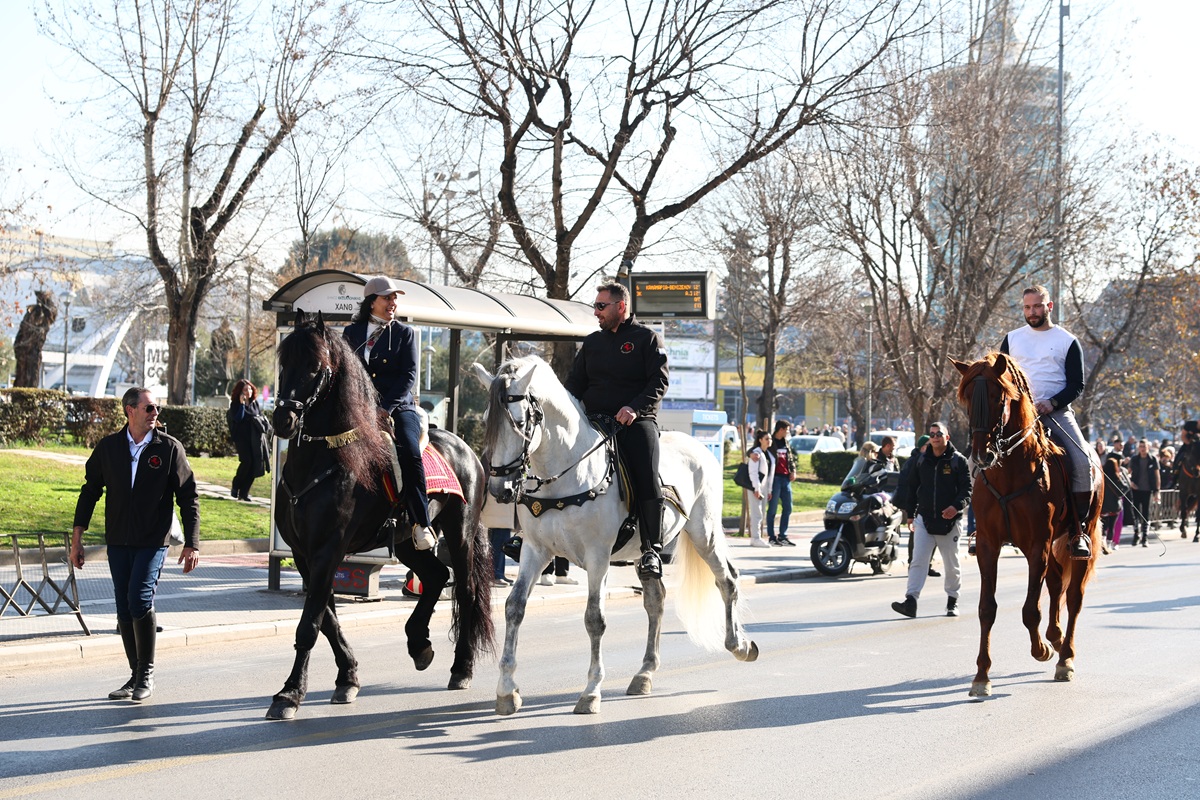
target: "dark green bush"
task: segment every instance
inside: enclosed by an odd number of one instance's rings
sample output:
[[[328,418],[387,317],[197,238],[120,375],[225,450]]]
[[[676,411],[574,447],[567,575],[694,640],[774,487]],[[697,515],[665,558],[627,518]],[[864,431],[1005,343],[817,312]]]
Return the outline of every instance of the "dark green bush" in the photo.
[[[57,390],[26,388],[14,388],[0,391],[0,442],[9,443],[17,440],[40,443],[60,436],[66,421],[66,394]]]
[[[236,450],[228,432],[225,409],[196,406],[167,406],[160,411],[159,419],[170,435],[180,440],[189,456],[196,457],[203,453],[215,457],[230,456],[235,454]]]
[[[819,481],[826,483],[840,484],[851,469],[858,454],[854,451],[845,451],[843,452],[817,452],[812,454],[811,459],[813,469]],[[901,467],[907,459],[903,457],[898,457],[898,462]]]
[[[120,429],[125,423],[124,411],[119,398],[70,397],[66,402],[66,430],[74,437],[75,441],[88,447],[93,447],[105,436]]]

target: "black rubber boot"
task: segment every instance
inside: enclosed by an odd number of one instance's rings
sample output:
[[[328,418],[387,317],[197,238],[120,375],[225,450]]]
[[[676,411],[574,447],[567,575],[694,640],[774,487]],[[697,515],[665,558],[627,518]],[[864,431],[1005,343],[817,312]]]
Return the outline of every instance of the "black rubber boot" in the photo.
[[[129,679],[119,688],[109,693],[108,698],[114,700],[129,699],[132,695],[137,676],[137,650],[132,621],[123,623],[119,618],[117,624],[118,631],[121,636],[131,675]]]
[[[1092,492],[1074,492],[1074,501],[1079,524],[1079,530],[1071,543],[1071,557],[1075,559],[1087,559],[1091,558],[1090,538],[1087,534],[1088,521],[1090,519]],[[1136,528],[1135,530],[1135,544],[1136,542]]]
[[[153,676],[156,644],[157,624],[155,611],[151,609],[146,615],[133,621],[133,628],[136,644],[137,657],[136,680],[131,697],[134,702],[141,702],[150,697],[153,691]]]
[[[894,602],[891,604],[893,610],[902,615],[911,618],[916,617],[917,605],[917,600],[914,596],[906,595],[904,602]]]
[[[639,519],[642,555],[637,564],[637,571],[640,576],[662,577],[662,563],[661,554],[663,547],[662,520],[664,501],[660,498],[641,502],[639,506]]]

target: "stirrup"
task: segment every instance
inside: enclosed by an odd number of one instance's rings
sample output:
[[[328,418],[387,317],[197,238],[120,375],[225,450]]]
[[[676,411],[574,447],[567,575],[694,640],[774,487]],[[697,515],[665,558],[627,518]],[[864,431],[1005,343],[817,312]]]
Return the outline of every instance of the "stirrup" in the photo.
[[[1071,558],[1081,560],[1085,560],[1090,559],[1092,554],[1089,539],[1084,535],[1080,535],[1071,542],[1070,549]]]
[[[662,578],[662,561],[660,555],[655,550],[651,549],[644,552],[636,565],[636,571],[640,577],[649,577]]]

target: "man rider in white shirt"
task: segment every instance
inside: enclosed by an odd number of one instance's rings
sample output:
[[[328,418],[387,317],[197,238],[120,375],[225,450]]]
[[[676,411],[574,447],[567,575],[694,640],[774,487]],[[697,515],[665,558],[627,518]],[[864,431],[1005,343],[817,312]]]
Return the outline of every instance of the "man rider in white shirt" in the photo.
[[[1028,326],[1011,331],[1000,344],[1000,351],[1014,358],[1028,377],[1036,408],[1048,430],[1065,450],[1071,467],[1071,484],[1080,528],[1072,542],[1072,557],[1089,558],[1091,541],[1082,533],[1090,516],[1093,493],[1099,465],[1093,470],[1092,448],[1088,446],[1069,405],[1083,393],[1084,371],[1082,353],[1078,340],[1066,330],[1053,324],[1050,318],[1054,305],[1045,286],[1033,285],[1023,290],[1023,313]]]

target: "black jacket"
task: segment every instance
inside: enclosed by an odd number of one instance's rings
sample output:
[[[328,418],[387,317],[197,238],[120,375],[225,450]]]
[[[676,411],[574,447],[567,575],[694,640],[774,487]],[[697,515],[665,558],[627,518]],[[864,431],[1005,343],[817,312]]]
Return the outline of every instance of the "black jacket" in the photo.
[[[227,422],[231,438],[235,445],[240,462],[249,464],[253,477],[260,477],[270,470],[270,443],[271,429],[270,424],[263,415],[258,400],[253,400],[246,404],[234,398],[227,412]]]
[[[1143,491],[1158,492],[1160,488],[1160,479],[1157,459],[1147,454],[1144,458],[1135,453],[1131,458],[1128,468],[1132,484],[1136,484],[1136,491]]]
[[[371,350],[369,361],[365,359],[365,344],[368,336],[378,326],[369,320],[348,325],[343,331],[344,337],[366,368],[380,397],[380,406],[389,414],[398,409],[409,409],[415,407],[414,391],[417,385],[419,365],[418,341],[413,328],[397,320],[390,322],[382,331]]]
[[[1132,492],[1130,485],[1120,465],[1122,454],[1117,451],[1108,451],[1105,456],[1103,466],[1103,472],[1106,483],[1101,511],[1102,515],[1114,515],[1121,510],[1121,501]]]
[[[74,525],[87,529],[97,502],[107,489],[105,516],[105,544],[145,547],[161,547],[167,545],[172,521],[172,499],[179,505],[185,546],[198,549],[199,509],[195,480],[181,443],[160,429],[154,431],[150,442],[139,455],[136,481],[131,488],[131,459],[126,426],[101,440],[91,454],[85,466],[85,482],[81,488],[74,516]]]
[[[912,469],[907,480],[908,494],[904,506],[909,518],[921,517],[929,534],[945,534],[950,532],[956,519],[960,518],[970,500],[971,492],[971,477],[968,462],[948,441],[942,456],[937,456],[930,445],[922,455],[916,457],[917,463]],[[959,512],[952,520],[942,518],[941,511],[953,505]]]
[[[669,382],[669,377],[665,345],[657,333],[631,317],[621,324],[616,331],[599,330],[586,337],[577,354],[565,386],[570,393],[581,401],[588,412],[615,415],[624,405],[634,409],[640,417],[655,419]]]

